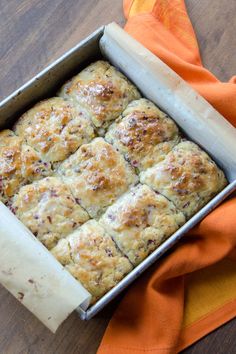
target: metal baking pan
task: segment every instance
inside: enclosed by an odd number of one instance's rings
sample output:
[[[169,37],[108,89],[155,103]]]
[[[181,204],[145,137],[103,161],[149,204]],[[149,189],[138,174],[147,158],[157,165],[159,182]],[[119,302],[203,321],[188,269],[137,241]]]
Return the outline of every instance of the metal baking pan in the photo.
[[[28,82],[0,103],[0,128],[10,127],[19,115],[39,100],[52,96],[60,85],[91,62],[103,57],[120,69],[140,90],[145,97],[150,99],[170,115],[189,138],[194,141],[207,151],[224,171],[229,181],[228,186],[213,199],[130,273],[95,304],[85,311],[80,306],[77,310],[82,319],[90,319],[130,284],[143,272],[173,246],[181,237],[201,220],[236,189],[236,133],[234,128],[209,104],[159,59],[152,54],[140,44],[133,39],[116,24],[114,23],[100,28],[65,54]]]

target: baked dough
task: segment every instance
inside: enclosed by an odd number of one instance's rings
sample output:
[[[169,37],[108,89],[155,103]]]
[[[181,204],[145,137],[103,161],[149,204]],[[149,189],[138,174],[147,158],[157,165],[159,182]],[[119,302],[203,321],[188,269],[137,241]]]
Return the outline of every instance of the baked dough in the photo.
[[[105,210],[111,204],[122,194],[127,191],[129,187],[137,182],[138,178],[135,174],[131,166],[125,161],[124,157],[102,138],[96,138],[91,143],[83,145],[78,149],[76,153],[72,155],[65,161],[61,165],[58,170],[58,174],[62,177],[64,181],[70,188],[75,198],[87,211],[91,217],[99,217]]]
[[[0,132],[0,198],[25,225],[51,252],[57,259],[92,295],[93,304],[118,283],[127,274],[169,237],[213,197],[224,188],[227,182],[223,173],[205,152],[193,143],[182,139],[181,134],[174,121],[147,99],[141,97],[136,87],[121,73],[107,62],[100,60],[91,64],[62,86],[57,96],[40,102],[23,114],[13,127],[14,131],[6,130]]]
[[[85,288],[92,294],[92,303],[96,302],[101,297],[121,280],[126,274],[132,270],[132,267],[127,258],[122,255],[115,245],[111,238],[97,222],[93,220],[90,220],[76,230],[66,238],[59,241],[56,247],[52,249],[52,253],[76,279],[80,281]]]
[[[147,184],[156,191],[164,195],[176,205],[188,218],[192,216],[212,198],[226,186],[227,182],[223,173],[206,153],[195,144],[189,141],[182,141],[169,153],[163,161],[142,173],[140,175],[140,181]]]
[[[60,96],[70,99],[86,108],[94,125],[99,128],[101,127],[105,128],[112,120],[116,119],[125,108],[129,102],[140,97],[140,95],[136,87],[128,81],[128,79],[115,68],[105,61],[100,60],[90,65],[64,85],[59,93]]]
[[[23,138],[25,142],[38,151],[43,159],[49,162],[56,163],[54,162],[62,161],[77,150],[79,146],[92,140],[95,136],[93,127],[85,111],[80,107],[75,108],[72,102],[66,101],[59,97],[55,97],[40,102],[24,114],[16,123],[14,129],[16,134]]]
[[[143,99],[136,100],[130,103],[120,117],[109,128],[106,134],[105,139],[116,147],[134,167],[136,167],[140,170],[147,169],[165,158],[166,154],[178,143],[180,139],[178,129],[174,121],[161,111],[149,100],[142,98]]]
[[[12,209],[15,214],[48,249],[54,247],[58,240],[66,236],[83,223],[89,219],[88,214],[77,204],[68,187],[59,179],[55,177],[48,177],[21,188],[18,194],[13,197]]]
[[[0,132],[0,200],[5,203],[8,203],[10,198],[15,194],[22,185],[49,175],[52,173],[50,164],[41,160],[37,152],[30,147],[22,143],[22,139],[16,136],[12,131],[7,129]]]
[[[133,188],[119,199],[111,206],[107,210],[105,214],[101,217],[100,222],[116,243],[120,249],[129,259],[134,266],[138,265],[142,261],[166,239],[176,231],[181,226],[185,223],[185,218],[182,212],[176,209],[172,202],[168,201],[165,197],[152,191],[148,186],[140,184]]]

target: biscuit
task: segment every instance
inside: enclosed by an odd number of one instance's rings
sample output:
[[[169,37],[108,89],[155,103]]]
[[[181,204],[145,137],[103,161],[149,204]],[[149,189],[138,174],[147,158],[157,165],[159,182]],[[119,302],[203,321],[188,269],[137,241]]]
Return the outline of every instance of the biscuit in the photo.
[[[8,203],[10,198],[18,191],[21,186],[49,175],[52,173],[50,164],[41,160],[37,152],[26,144],[23,144],[22,139],[16,136],[12,131],[7,129],[0,132],[0,200],[5,203]]]
[[[127,193],[120,198],[111,206],[107,210],[100,220],[101,224],[112,237],[120,249],[129,259],[135,267],[143,260],[165,240],[170,236],[181,226],[185,223],[185,218],[182,212],[176,209],[172,202],[168,201],[165,197],[152,191],[147,185],[139,185],[134,187]]]
[[[163,161],[140,174],[140,181],[147,184],[156,191],[162,194],[174,203],[186,216],[188,218],[195,214],[200,209],[211,199],[227,185],[227,181],[223,173],[208,155],[195,144],[189,141],[182,141],[169,153]]]
[[[79,146],[90,141],[94,138],[94,130],[90,120],[83,109],[78,107],[75,108],[72,102],[66,101],[59,97],[55,97],[40,102],[21,116],[14,126],[15,133],[19,136],[23,138],[25,142],[39,152],[41,158],[49,162],[54,163],[62,161],[77,150]]]
[[[52,253],[57,259],[76,279],[80,281],[85,288],[92,294],[92,303],[96,302],[101,297],[114,286],[128,273],[132,270],[132,266],[127,258],[123,256],[110,237],[101,226],[95,220],[91,220],[84,224],[67,237],[59,241],[56,247],[51,250]]]
[[[144,170],[163,160],[168,152],[179,142],[180,138],[178,129],[174,121],[161,111],[149,100],[143,98],[138,100],[131,102],[127,107],[118,120],[115,121],[109,128],[106,134],[105,139],[119,150],[132,165],[140,170]]]
[[[81,146],[76,153],[72,155],[65,161],[60,166],[57,173],[62,177],[64,181],[70,188],[75,198],[87,211],[91,217],[99,217],[105,210],[111,204],[132,185],[138,181],[138,178],[135,174],[131,166],[125,161],[124,157],[102,138],[96,138],[90,143]]]
[[[68,187],[59,179],[55,177],[48,177],[21,188],[18,194],[14,196],[11,208],[16,215],[47,248],[50,249],[55,246],[58,240],[67,235],[80,225],[89,219],[88,214],[77,204]]]
[[[140,97],[140,95],[136,87],[122,74],[115,68],[105,61],[100,60],[91,64],[83,70],[77,75],[64,85],[59,93],[59,95],[65,98],[70,99],[86,108],[94,125],[98,128],[106,128],[112,120],[116,119],[125,108],[129,102]]]

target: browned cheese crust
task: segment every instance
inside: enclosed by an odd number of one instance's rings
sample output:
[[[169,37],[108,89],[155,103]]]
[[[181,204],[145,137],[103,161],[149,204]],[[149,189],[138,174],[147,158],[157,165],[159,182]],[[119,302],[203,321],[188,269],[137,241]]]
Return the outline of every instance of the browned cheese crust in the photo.
[[[48,249],[50,249],[55,246],[58,240],[66,236],[80,225],[87,221],[89,217],[85,210],[82,209],[80,205],[77,204],[68,187],[59,179],[55,177],[49,177],[21,188],[18,194],[13,197],[12,209],[15,214]]]
[[[178,129],[174,121],[161,111],[149,100],[143,98],[138,100],[131,102],[122,114],[119,119],[114,122],[109,128],[105,138],[108,142],[114,145],[125,157],[132,165],[140,170],[144,170],[163,160],[168,152],[179,142],[180,138]]]
[[[56,247],[51,250],[52,254],[56,257],[59,262],[63,264],[66,268],[76,279],[80,281],[85,288],[92,294],[92,303],[96,302],[101,297],[114,286],[128,273],[132,270],[132,266],[126,257],[124,257],[115,245],[111,238],[97,222],[93,220],[90,220],[72,233],[67,238],[60,240]]]
[[[50,164],[42,161],[38,153],[34,149],[23,143],[21,139],[14,134],[11,130],[4,130],[0,132],[0,202],[8,203],[11,197],[18,191],[21,186],[49,175],[52,173]]]
[[[94,138],[94,130],[88,116],[82,108],[77,107],[75,108],[72,102],[66,101],[58,97],[54,97],[40,102],[24,114],[16,123],[14,129],[17,135],[23,138],[25,142],[37,150],[44,160],[54,163],[62,161],[77,150],[79,146],[90,141]]]
[[[135,174],[132,168],[118,152],[109,144],[101,138],[96,138],[89,144],[81,146],[75,154],[74,154],[61,165],[58,170],[58,174],[62,177],[64,181],[70,188],[74,196],[83,207],[87,210],[91,217],[99,217],[105,210],[111,204],[122,194],[127,191],[129,187],[137,182],[138,178]]]
[[[100,222],[111,236],[125,255],[129,258],[133,265],[137,265],[143,260],[165,240],[175,232],[178,228],[184,224],[185,220],[183,213],[176,209],[172,202],[168,201],[165,197],[152,191],[147,185],[137,185],[119,199],[111,206],[107,210],[105,214],[101,217]]]
[[[227,181],[223,173],[208,155],[195,144],[189,141],[183,141],[174,148],[166,157],[163,161],[144,172],[141,173],[140,177],[140,181],[147,184],[156,191],[164,195],[176,205],[188,218],[195,214],[200,209],[212,198],[226,186]]]
[[[105,61],[98,61],[93,63],[87,67],[63,86],[59,94],[62,97],[69,99],[86,108],[94,125],[98,128],[102,127],[103,128],[107,127],[110,122],[118,117],[128,104],[131,101],[140,97],[140,95],[136,87],[130,83],[128,79],[115,68]]]

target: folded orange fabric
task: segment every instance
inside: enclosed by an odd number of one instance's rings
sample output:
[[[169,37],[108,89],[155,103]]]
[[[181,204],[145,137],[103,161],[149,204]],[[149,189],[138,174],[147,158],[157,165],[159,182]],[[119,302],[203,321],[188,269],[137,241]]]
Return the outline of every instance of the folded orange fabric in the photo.
[[[187,235],[182,240],[170,254],[156,264],[139,279],[129,290],[121,302],[109,324],[99,349],[98,354],[116,354],[121,353],[126,354],[147,352],[158,353],[177,353],[222,324],[236,316],[236,197],[231,197],[209,215]],[[144,1],[134,0],[125,0],[124,5],[124,12],[128,20],[125,29],[130,34],[155,54],[187,81],[236,127],[236,76],[227,83],[222,83],[202,66],[198,47],[195,35],[186,11],[184,0],[148,0]]]

